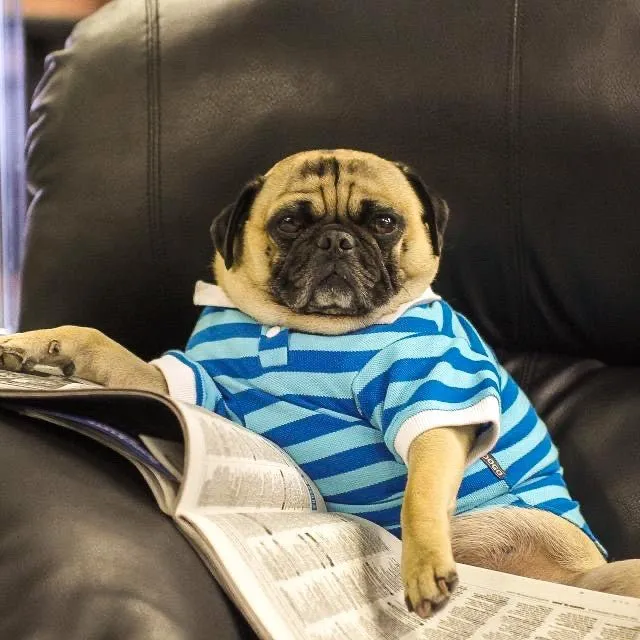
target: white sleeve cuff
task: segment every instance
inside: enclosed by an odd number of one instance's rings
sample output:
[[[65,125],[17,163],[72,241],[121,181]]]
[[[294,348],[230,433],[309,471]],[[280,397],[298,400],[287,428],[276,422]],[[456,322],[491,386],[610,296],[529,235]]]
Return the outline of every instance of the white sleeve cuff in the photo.
[[[437,428],[463,426],[476,424],[480,425],[489,423],[491,425],[477,437],[467,459],[467,467],[474,463],[484,455],[491,451],[498,439],[500,426],[500,405],[498,399],[494,396],[487,396],[471,407],[449,411],[445,410],[429,410],[423,411],[407,419],[400,427],[395,437],[394,446],[398,454],[407,465],[409,448],[414,439],[426,431]]]
[[[169,392],[171,398],[195,405],[197,400],[195,374],[191,368],[177,358],[169,354],[166,354],[157,359],[151,361],[150,363],[160,370],[165,378]]]

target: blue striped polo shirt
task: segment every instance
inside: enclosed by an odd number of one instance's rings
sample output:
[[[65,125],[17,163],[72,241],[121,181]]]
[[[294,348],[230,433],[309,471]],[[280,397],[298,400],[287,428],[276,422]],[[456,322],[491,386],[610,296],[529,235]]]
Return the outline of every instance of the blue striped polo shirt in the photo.
[[[184,351],[170,351],[152,363],[162,369],[172,396],[204,407],[266,437],[284,449],[319,487],[329,510],[351,513],[372,520],[400,537],[400,510],[407,477],[407,454],[412,440],[430,428],[480,424],[458,495],[456,514],[509,505],[544,509],[567,519],[596,541],[566,487],[556,448],[533,406],[466,318],[429,289],[422,296],[369,326],[343,335],[314,335],[279,327],[264,326],[236,308],[219,287],[198,282],[194,301],[204,308]]]

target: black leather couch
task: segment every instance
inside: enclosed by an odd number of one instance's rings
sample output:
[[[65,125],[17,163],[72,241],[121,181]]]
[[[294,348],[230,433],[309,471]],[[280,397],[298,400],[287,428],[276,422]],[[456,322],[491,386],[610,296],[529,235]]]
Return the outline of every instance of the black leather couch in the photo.
[[[640,1],[552,0],[398,0],[391,2],[268,0],[231,1],[115,0],[77,27],[66,49],[51,56],[33,102],[28,165],[32,193],[20,326],[25,330],[68,323],[96,326],[147,359],[185,342],[197,314],[190,302],[194,280],[209,276],[209,220],[253,176],[284,155],[306,148],[356,147],[413,164],[450,202],[452,213],[437,290],[474,321],[530,395],[556,437],[570,488],[613,558],[640,556],[640,281],[640,66],[637,62]],[[0,416],[0,638],[15,640],[197,639],[253,637],[248,628],[170,521],[161,515],[137,473],[115,455],[79,438],[3,412]]]

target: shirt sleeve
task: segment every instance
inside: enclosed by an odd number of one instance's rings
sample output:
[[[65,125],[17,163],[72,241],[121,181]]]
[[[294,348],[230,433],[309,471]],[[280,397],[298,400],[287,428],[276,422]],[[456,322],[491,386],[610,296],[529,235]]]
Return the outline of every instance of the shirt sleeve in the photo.
[[[201,364],[189,358],[183,351],[172,350],[150,363],[158,368],[164,375],[170,395],[173,399],[200,406],[224,416],[222,396],[214,381]]]
[[[490,451],[497,440],[500,428],[500,384],[497,366],[488,354],[476,352],[464,338],[453,338],[441,335],[420,335],[403,338],[391,344],[372,358],[354,380],[353,387],[354,398],[361,413],[372,425],[383,432],[386,444],[397,459],[407,464],[409,447],[415,438],[430,429],[453,426],[479,425],[474,445],[466,463],[471,464]]]

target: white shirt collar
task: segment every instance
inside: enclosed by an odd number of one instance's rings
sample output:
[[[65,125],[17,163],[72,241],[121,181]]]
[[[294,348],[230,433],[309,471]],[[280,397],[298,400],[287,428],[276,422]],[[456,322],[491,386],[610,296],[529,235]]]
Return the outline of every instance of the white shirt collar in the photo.
[[[238,308],[226,294],[222,288],[216,285],[199,280],[196,284],[193,299],[194,305],[199,306],[212,306],[236,309]],[[383,316],[377,320],[374,324],[391,324],[397,320],[405,311],[411,307],[421,303],[436,301],[442,298],[434,292],[429,286],[421,295],[410,301],[402,305],[392,313]]]
[[[199,280],[196,282],[193,300],[195,306],[210,306],[230,308],[238,308],[228,297],[222,288],[216,285]]]
[[[423,303],[436,301],[441,299],[441,297],[433,291],[431,287],[428,287],[424,292],[417,297],[401,305],[393,312],[385,315],[378,319],[374,324],[392,324],[402,316],[405,312],[408,309],[419,304]]]

